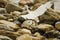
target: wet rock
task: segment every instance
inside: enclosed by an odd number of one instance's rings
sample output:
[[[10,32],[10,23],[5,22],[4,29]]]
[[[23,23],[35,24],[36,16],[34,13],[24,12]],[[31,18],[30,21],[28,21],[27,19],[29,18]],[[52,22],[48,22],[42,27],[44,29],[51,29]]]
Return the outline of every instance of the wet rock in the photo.
[[[7,27],[10,27],[3,24],[0,24],[0,30],[4,30],[15,31],[13,29],[9,28]]]
[[[0,8],[0,14],[6,14],[7,13],[5,8]]]
[[[6,2],[10,0],[8,0],[0,0],[0,2]]]
[[[49,15],[55,19],[56,20],[60,20],[60,15],[59,17],[60,13],[60,12],[57,11],[51,8],[46,11],[48,14]]]
[[[34,28],[37,24],[38,23],[33,20],[27,20],[23,22],[22,27],[24,27],[30,29]]]
[[[29,14],[28,13],[27,11],[23,11],[22,14],[23,15]]]
[[[60,15],[60,12],[55,11],[54,9],[46,9],[46,12],[43,11],[43,12],[40,11],[43,10],[43,8],[46,8],[46,7],[49,8],[48,6],[51,6],[52,4],[50,5],[50,2],[47,2],[48,0],[0,0],[0,40],[60,40],[60,32],[59,31],[60,31],[59,26],[60,26],[60,22],[57,22],[58,21],[60,20],[60,16],[59,15]],[[40,13],[43,13],[44,12],[45,14],[41,15],[41,16],[37,16],[41,14],[38,14],[38,12]],[[39,10],[41,4],[42,5],[43,4],[42,8],[43,7],[41,10]],[[37,9],[38,12],[35,11],[35,12],[30,10],[36,10]],[[46,4],[43,3],[46,3],[47,2],[48,6],[46,6]],[[56,21],[57,23],[55,24]],[[28,14],[29,12],[30,14]],[[35,15],[34,13],[36,13]],[[40,17],[40,19],[38,17]],[[52,24],[52,25],[49,24]],[[30,18],[30,17],[32,17]],[[38,23],[38,22],[40,22]],[[49,3],[49,4],[48,3]],[[45,5],[45,6],[44,5]],[[39,8],[38,8],[39,7]],[[37,8],[38,8],[38,9]],[[34,12],[34,13],[33,12]],[[32,14],[31,13],[32,13]],[[28,15],[27,14],[28,14]],[[25,16],[24,16],[25,15]],[[27,16],[26,15],[27,15]],[[36,17],[37,17],[37,18]],[[52,26],[53,25],[53,26]]]
[[[14,11],[9,14],[11,14],[15,16],[18,16],[22,13],[18,11]]]
[[[52,25],[46,24],[38,24],[40,25],[36,26],[38,29],[46,31],[53,30],[54,29]]]
[[[37,4],[33,5],[32,10],[36,10],[41,4],[39,3],[35,3]]]
[[[18,2],[21,0],[9,0],[10,2],[18,4]]]
[[[20,29],[19,28],[18,33],[23,34],[31,34],[31,31],[27,29]]]
[[[14,23],[3,20],[0,20],[0,24],[7,25],[5,26],[9,29],[13,28],[11,29],[18,29],[20,27]]]
[[[8,21],[12,22],[15,21],[11,18],[6,20],[8,20]]]
[[[34,35],[34,36],[39,37],[40,35],[39,31],[38,33],[37,31]]]
[[[60,34],[56,37],[59,39],[60,39]]]
[[[20,0],[19,4],[24,5],[34,4],[34,0]]]
[[[44,14],[39,17],[40,23],[50,24],[54,24],[55,20],[56,22],[55,18],[51,17],[53,16],[47,15],[50,13],[46,13]],[[48,18],[48,16],[49,16],[49,17]],[[47,17],[47,18],[46,19],[46,17]]]
[[[53,30],[45,32],[45,34],[44,35],[48,38],[52,38],[60,36],[59,31]]]
[[[50,38],[47,40],[60,40],[60,39],[54,38]]]
[[[49,0],[35,0],[35,3],[45,3]]]
[[[3,20],[8,18],[4,16],[5,15],[0,14],[0,21],[2,19]]]
[[[7,12],[9,12],[18,11],[22,9],[19,7],[20,6],[15,3],[10,2],[6,5],[5,9],[6,7]]]
[[[41,36],[39,37],[33,37],[33,40],[45,40],[45,37]]]
[[[45,12],[46,13],[42,15],[38,18],[40,18],[40,22],[43,23],[45,23],[55,25],[55,22],[57,22],[57,20],[60,20],[60,16],[59,18],[60,13],[55,10],[50,8],[51,9],[49,9]],[[48,18],[48,16],[49,16],[49,17]],[[46,19],[46,17],[47,17],[47,18]]]
[[[16,38],[18,39],[15,40],[32,40],[32,37],[30,35],[26,34],[25,34],[23,35],[22,35]]]
[[[6,36],[0,35],[0,40],[12,40],[12,39]]]
[[[5,30],[0,30],[0,35],[4,35],[9,37],[15,40],[18,35],[16,32],[9,31]]]
[[[47,2],[49,0],[34,0],[35,5],[34,3],[32,10],[36,10],[39,6]]]
[[[9,0],[0,0],[0,7],[4,8]]]
[[[39,34],[41,33],[36,32],[34,35],[33,40],[45,40],[45,37],[41,35]]]
[[[56,22],[55,27],[57,30],[60,30],[60,22]]]
[[[14,12],[10,12],[10,15],[14,18],[12,19],[17,20],[22,13],[18,11],[12,11]]]

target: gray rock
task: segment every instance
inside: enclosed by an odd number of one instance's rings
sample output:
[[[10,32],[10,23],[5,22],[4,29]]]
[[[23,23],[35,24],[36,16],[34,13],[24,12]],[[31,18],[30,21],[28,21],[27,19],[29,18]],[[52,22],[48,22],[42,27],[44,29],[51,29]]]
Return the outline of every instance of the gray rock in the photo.
[[[7,13],[5,8],[0,8],[0,14],[6,14]]]
[[[21,10],[21,8],[15,3],[10,2],[6,5],[5,9],[6,7],[7,12],[18,11],[16,10]]]
[[[0,40],[12,40],[12,39],[6,36],[0,35]]]

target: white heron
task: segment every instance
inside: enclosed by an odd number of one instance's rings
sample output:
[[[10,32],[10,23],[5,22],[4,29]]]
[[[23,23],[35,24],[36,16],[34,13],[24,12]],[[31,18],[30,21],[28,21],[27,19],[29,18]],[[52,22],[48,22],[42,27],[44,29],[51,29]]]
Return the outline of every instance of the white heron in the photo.
[[[25,15],[22,15],[20,16],[26,19],[34,19],[38,17],[39,16],[43,15],[49,7],[50,9],[52,5],[52,1],[50,1],[40,6],[34,11],[30,11],[26,5],[27,9],[27,10],[29,14]]]

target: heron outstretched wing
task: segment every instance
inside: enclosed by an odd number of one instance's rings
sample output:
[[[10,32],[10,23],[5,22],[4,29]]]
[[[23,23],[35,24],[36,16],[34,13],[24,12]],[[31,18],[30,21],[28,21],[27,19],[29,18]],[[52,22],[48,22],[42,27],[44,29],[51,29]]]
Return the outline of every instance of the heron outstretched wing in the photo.
[[[47,3],[40,6],[34,11],[29,11],[28,9],[28,13],[30,14],[24,15],[21,16],[28,19],[34,19],[39,16],[44,14],[48,8],[50,8],[52,5],[51,1],[47,2]]]

